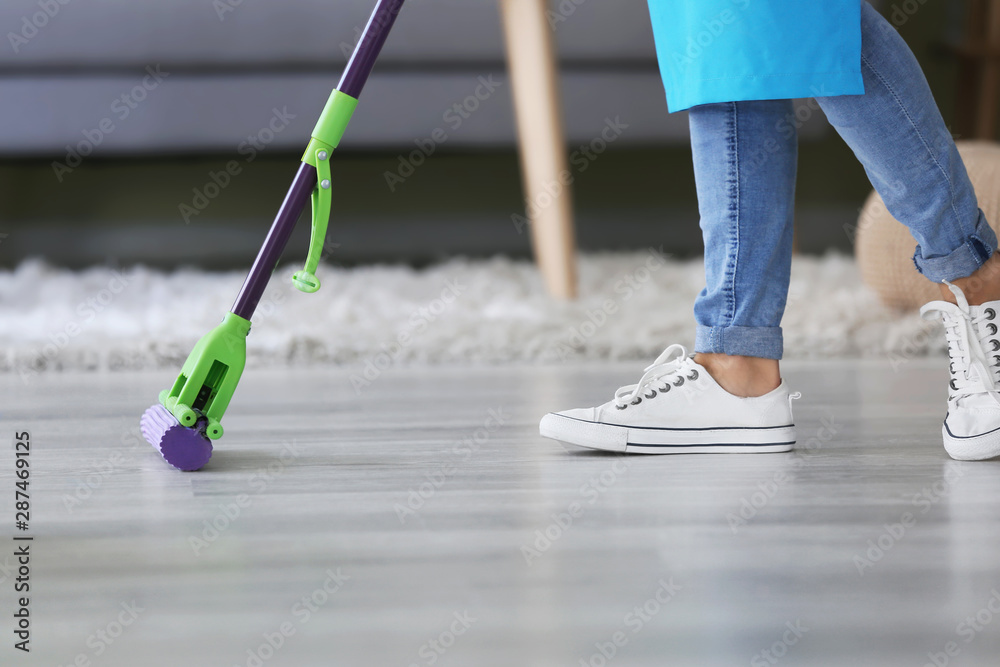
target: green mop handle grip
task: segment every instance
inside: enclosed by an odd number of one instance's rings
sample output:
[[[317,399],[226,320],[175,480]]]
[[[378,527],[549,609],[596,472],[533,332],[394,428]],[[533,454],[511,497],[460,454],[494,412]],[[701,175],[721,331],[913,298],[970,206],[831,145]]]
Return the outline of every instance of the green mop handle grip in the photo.
[[[317,168],[316,155],[318,151],[323,150],[329,155],[339,144],[358,104],[358,99],[335,89],[331,94],[321,115],[312,133],[310,141],[301,160]]]

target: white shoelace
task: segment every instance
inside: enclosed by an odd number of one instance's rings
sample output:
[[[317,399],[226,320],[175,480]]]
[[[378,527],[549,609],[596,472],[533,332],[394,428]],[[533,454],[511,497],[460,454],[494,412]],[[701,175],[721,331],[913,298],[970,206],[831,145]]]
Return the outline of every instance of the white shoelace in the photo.
[[[646,370],[644,374],[637,384],[620,387],[616,392],[614,401],[617,408],[621,410],[631,404],[638,404],[644,398],[654,398],[658,392],[669,392],[672,386],[680,386],[684,384],[685,378],[693,381],[698,377],[696,368],[687,376],[677,375],[688,367],[690,357],[685,347],[679,344],[669,345]],[[670,380],[674,376],[679,376],[675,379]]]
[[[996,388],[996,379],[984,349],[995,334],[985,333],[980,336],[976,325],[991,319],[984,313],[974,316],[961,290],[950,283],[946,283],[958,302],[958,313],[929,305],[921,309],[921,315],[928,319],[926,313],[935,313],[942,319],[954,376],[951,382],[952,393],[948,400],[956,401],[964,397],[987,393],[1000,405],[1000,395]]]

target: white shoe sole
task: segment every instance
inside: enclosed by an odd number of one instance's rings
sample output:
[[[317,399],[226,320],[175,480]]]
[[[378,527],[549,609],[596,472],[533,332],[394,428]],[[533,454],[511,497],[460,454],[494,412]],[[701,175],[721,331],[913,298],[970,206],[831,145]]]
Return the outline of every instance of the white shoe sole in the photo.
[[[653,454],[690,453],[775,453],[792,451],[795,442],[795,425],[754,428],[730,427],[683,429],[632,427],[586,421],[551,413],[541,419],[539,431],[542,436],[581,447],[623,453]]]
[[[943,442],[945,450],[953,459],[961,461],[975,461],[986,460],[1000,457],[1000,431],[994,431],[977,436],[963,437],[958,437],[951,434],[945,423],[942,427]]]

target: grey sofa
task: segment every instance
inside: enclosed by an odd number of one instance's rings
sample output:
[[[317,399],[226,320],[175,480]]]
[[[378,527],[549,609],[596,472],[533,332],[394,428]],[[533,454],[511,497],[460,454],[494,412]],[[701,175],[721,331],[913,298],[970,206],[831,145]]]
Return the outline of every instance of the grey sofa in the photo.
[[[269,143],[270,149],[300,149],[374,4],[374,0],[5,0],[0,6],[0,25],[9,36],[0,51],[0,79],[4,93],[0,111],[0,156],[66,154],[66,146],[100,142],[93,152],[103,154],[230,152],[269,124],[275,109],[295,117]],[[344,149],[400,149],[445,127],[450,146],[512,145],[515,137],[496,0],[410,0],[402,13],[343,145]],[[559,52],[564,110],[569,141],[588,141],[597,135],[608,117],[618,116],[630,125],[621,143],[666,142],[687,136],[685,117],[667,115],[645,0],[568,0],[551,6]],[[448,109],[475,93],[481,76],[501,83],[457,128],[443,118]],[[147,68],[161,73],[159,82],[149,77]]]

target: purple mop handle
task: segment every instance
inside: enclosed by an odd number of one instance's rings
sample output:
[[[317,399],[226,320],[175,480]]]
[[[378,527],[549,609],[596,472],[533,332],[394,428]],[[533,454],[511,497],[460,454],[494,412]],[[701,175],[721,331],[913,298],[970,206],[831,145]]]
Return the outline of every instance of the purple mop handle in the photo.
[[[316,185],[316,170],[304,161],[299,167],[289,190],[233,306],[231,312],[245,319],[250,320],[298,220]],[[356,47],[338,86],[338,90],[357,99],[367,81],[376,61],[403,4],[404,0],[379,0],[369,20],[362,38]]]

